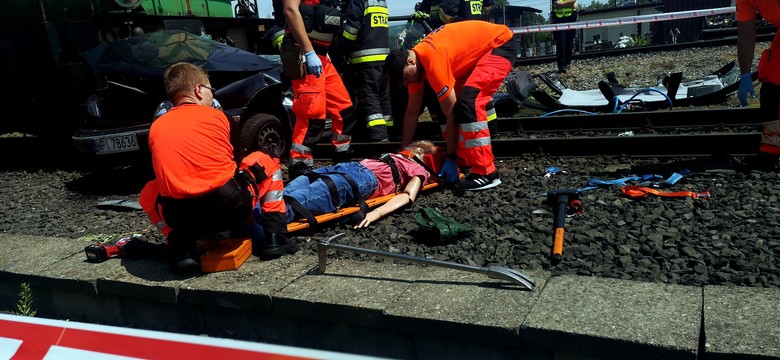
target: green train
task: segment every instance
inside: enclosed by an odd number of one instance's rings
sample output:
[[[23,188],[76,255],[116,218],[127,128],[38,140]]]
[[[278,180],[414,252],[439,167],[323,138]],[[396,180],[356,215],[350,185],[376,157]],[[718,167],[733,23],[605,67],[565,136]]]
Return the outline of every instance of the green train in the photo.
[[[94,83],[91,70],[83,64],[79,53],[101,43],[138,34],[172,28],[201,31],[214,39],[256,53],[264,31],[273,25],[273,19],[257,18],[257,0],[241,0],[238,5],[232,5],[230,0],[3,0],[3,9],[0,13],[0,79],[4,79],[0,91],[0,133],[19,132],[36,135],[53,135],[67,140],[78,121],[87,92]]]

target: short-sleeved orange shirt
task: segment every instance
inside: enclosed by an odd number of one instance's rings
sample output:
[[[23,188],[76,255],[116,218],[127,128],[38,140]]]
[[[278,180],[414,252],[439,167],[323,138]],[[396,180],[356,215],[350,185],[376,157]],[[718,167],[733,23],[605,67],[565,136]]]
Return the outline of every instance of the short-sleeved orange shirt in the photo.
[[[449,95],[455,86],[456,82],[464,83],[477,64],[484,55],[512,39],[513,34],[508,27],[479,20],[470,20],[447,24],[435,30],[412,49],[416,54],[418,62],[424,70],[426,78],[440,101]],[[409,94],[413,94],[422,90],[422,83],[408,85]]]
[[[780,25],[780,5],[777,1],[759,0],[736,0],[736,21],[748,21],[754,19],[758,12],[764,19],[770,23],[777,26]]]
[[[152,162],[161,195],[174,198],[186,198],[200,195],[222,186],[234,175],[236,164],[233,159],[233,147],[230,142],[230,123],[224,113],[213,108],[194,104],[184,104],[174,108],[153,122],[149,135],[149,147],[152,154]]]

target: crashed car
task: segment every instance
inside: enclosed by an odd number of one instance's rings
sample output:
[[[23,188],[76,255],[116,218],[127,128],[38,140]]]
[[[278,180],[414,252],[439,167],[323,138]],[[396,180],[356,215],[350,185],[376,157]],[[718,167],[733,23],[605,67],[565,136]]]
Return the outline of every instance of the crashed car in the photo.
[[[183,31],[167,30],[119,40],[97,46],[82,53],[85,62],[94,70],[98,87],[87,100],[85,120],[71,138],[79,151],[103,166],[122,166],[150,160],[148,136],[151,123],[170,106],[164,90],[163,73],[168,66],[178,62],[187,62],[200,66],[206,70],[215,89],[215,105],[220,106],[230,119],[239,123],[241,146],[247,151],[261,150],[279,156],[286,156],[289,152],[292,125],[291,98],[285,95],[286,86],[281,83],[281,64],[258,55]]]

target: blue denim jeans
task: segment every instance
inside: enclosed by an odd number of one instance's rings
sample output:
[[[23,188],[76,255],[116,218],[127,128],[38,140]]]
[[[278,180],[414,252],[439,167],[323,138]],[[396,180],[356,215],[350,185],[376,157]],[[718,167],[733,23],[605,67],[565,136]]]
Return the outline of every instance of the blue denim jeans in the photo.
[[[338,203],[339,207],[347,204],[351,205],[355,203],[355,198],[352,187],[346,179],[338,174],[344,173],[349,175],[355,182],[364,199],[372,195],[378,189],[378,183],[375,175],[367,168],[356,162],[345,162],[312,170],[316,173],[328,175],[333,180],[339,195]],[[327,186],[321,178],[311,182],[307,176],[299,176],[288,183],[284,189],[284,195],[292,197],[302,204],[304,208],[311,212],[314,216],[336,211]],[[295,221],[296,217],[291,205],[287,202],[287,222]]]

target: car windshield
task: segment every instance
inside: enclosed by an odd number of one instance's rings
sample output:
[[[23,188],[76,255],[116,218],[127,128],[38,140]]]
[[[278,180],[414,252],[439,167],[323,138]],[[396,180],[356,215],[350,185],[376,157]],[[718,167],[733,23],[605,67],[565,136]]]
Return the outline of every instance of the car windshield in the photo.
[[[267,59],[252,53],[190,33],[178,30],[167,30],[118,40],[92,48],[82,53],[84,59],[94,70],[101,69],[124,70],[128,71],[146,69],[154,69],[163,70],[176,62],[188,62],[203,67],[206,71],[233,72],[254,72],[265,71],[278,66]]]

